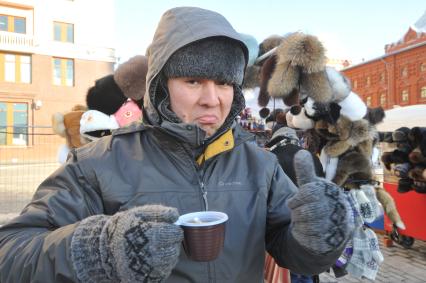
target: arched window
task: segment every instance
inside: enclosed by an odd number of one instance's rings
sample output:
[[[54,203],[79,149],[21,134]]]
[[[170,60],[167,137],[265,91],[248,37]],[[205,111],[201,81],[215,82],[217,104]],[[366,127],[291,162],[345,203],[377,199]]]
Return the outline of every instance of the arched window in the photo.
[[[368,96],[366,99],[366,104],[368,107],[371,106],[371,96]]]
[[[409,98],[409,96],[408,89],[407,91],[406,89],[402,91],[401,96],[401,101],[404,102],[408,102]]]
[[[380,105],[382,106],[386,106],[386,94],[384,93],[383,92],[380,96]]]
[[[421,87],[420,93],[420,97],[424,99],[425,97],[426,99],[426,86],[422,86],[424,87]]]

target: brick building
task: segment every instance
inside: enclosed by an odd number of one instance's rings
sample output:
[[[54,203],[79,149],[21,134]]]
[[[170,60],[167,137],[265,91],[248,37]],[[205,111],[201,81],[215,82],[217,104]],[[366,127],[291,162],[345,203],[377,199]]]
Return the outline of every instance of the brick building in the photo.
[[[426,104],[426,11],[416,23],[410,27],[403,37],[399,41],[385,45],[385,53],[383,56],[354,65],[344,69],[342,71],[352,82],[353,91],[360,95],[367,105],[373,107],[381,106],[387,109],[392,108],[396,105],[404,106],[416,104]]]
[[[51,117],[54,112],[68,111],[76,104],[85,104],[85,96],[88,89],[96,79],[112,72],[116,61],[114,44],[114,0],[108,0],[10,0],[4,1],[0,0],[0,161],[15,156],[18,151],[40,152],[42,145],[37,142],[35,132],[50,133]],[[51,146],[64,142],[57,136],[51,135]]]

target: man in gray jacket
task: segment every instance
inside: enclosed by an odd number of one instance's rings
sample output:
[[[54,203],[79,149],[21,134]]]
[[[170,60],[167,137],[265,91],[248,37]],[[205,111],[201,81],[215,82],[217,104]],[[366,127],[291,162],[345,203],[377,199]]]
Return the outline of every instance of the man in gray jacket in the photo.
[[[26,282],[262,282],[265,249],[269,252],[280,265],[299,273],[314,274],[324,271],[337,259],[351,234],[349,205],[340,188],[314,175],[311,162],[302,151],[296,164],[300,187],[299,191],[283,172],[274,156],[252,143],[253,136],[240,128],[234,121],[244,106],[241,86],[248,55],[247,49],[237,33],[222,15],[199,8],[183,7],[169,10],[163,15],[147,53],[149,64],[147,78],[147,92],[144,98],[144,123],[117,130],[112,136],[106,137],[73,151],[65,164],[44,181],[37,190],[32,201],[19,216],[0,228],[0,283]],[[180,227],[173,224],[181,214],[201,210],[223,211],[229,216],[224,247],[218,258],[211,262],[193,262],[180,250],[183,234]]]

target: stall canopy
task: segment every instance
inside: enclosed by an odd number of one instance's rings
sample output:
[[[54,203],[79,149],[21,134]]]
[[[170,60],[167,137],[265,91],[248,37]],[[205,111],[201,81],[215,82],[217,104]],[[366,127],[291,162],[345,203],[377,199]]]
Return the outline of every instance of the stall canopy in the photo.
[[[382,123],[379,123],[377,126],[378,131],[383,131],[381,132],[389,131],[393,131],[401,127],[406,127],[410,128],[417,127],[426,127],[426,104],[420,104],[418,105],[410,105],[412,106],[399,107],[388,110],[385,111],[385,117]]]

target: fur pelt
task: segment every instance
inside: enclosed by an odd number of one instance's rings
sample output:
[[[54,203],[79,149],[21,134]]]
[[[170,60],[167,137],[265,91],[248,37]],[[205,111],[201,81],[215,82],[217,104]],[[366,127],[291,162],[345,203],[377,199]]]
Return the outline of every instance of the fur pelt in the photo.
[[[264,107],[268,104],[270,100],[270,96],[268,92],[268,82],[272,73],[275,68],[276,62],[276,55],[275,57],[274,55],[265,60],[265,61],[262,66],[260,74],[261,81],[260,82],[260,88],[258,98],[258,105]]]
[[[300,67],[300,70],[304,73],[316,73],[324,70],[326,61],[325,50],[321,42],[315,36],[304,34],[299,32],[295,32],[285,37],[281,44],[278,46],[277,53],[278,58],[277,63],[280,64],[290,63],[291,66],[296,67]]]
[[[52,126],[53,132],[66,139],[66,143],[69,148],[77,148],[89,142],[85,138],[80,135],[80,121],[81,117],[87,109],[85,106],[79,105],[75,105],[71,111],[63,113],[57,112],[52,115]]]
[[[272,35],[268,37],[259,44],[259,53],[258,55],[259,57],[264,54],[276,47],[280,45],[284,38],[283,36],[277,35]]]
[[[385,213],[389,218],[398,228],[405,229],[405,225],[402,220],[398,211],[394,200],[391,195],[382,188],[383,187],[375,186],[376,194],[378,201],[381,203]]]
[[[372,172],[370,163],[370,159],[363,154],[354,150],[345,152],[339,159],[335,175],[332,181],[338,185],[343,186],[347,181],[349,177],[356,180],[372,180]]]
[[[146,56],[138,55],[131,58],[127,61],[122,64],[120,64],[114,73],[114,79],[117,84],[125,96],[132,99],[136,101],[142,100],[145,93],[146,83],[146,76],[148,69],[148,60]]]
[[[345,116],[341,115],[335,124],[330,124],[321,120],[314,124],[318,133],[320,134],[325,138],[329,140],[324,149],[326,153],[332,157],[336,157],[344,153],[350,149],[357,146],[361,143],[367,143],[361,147],[365,150],[361,151],[367,150],[364,154],[370,158],[372,149],[366,150],[370,146],[369,142],[370,136],[369,124],[367,120],[363,119],[356,121],[351,121]]]

